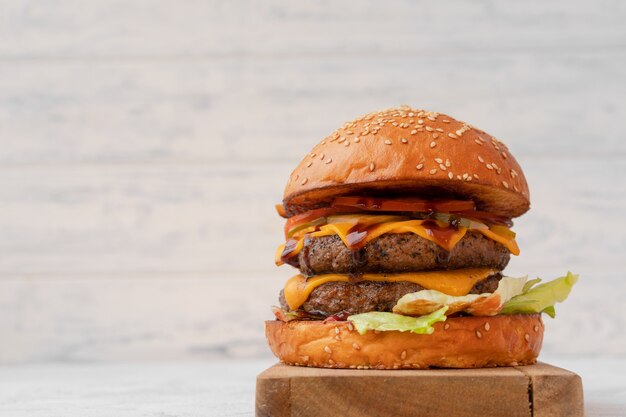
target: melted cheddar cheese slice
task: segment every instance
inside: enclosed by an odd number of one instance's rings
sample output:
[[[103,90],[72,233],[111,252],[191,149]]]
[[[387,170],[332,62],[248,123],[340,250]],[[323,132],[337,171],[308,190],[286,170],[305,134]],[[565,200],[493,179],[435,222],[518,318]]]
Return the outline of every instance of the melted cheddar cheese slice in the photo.
[[[359,280],[386,282],[412,282],[430,290],[435,290],[453,296],[462,296],[467,295],[474,285],[498,271],[487,268],[472,268],[466,269],[444,271],[443,270],[393,274],[365,274],[360,276]],[[284,290],[285,299],[291,310],[296,310],[307,300],[313,290],[323,284],[330,282],[358,282],[348,275],[340,274],[328,274],[315,276],[307,279],[304,275],[298,274],[288,280],[285,285]]]
[[[364,244],[386,233],[412,233],[431,241],[449,251],[464,237],[468,230],[465,226],[455,229],[451,228],[446,231],[444,241],[441,234],[433,233],[432,229],[424,226],[422,220],[410,220],[408,221],[388,221],[371,226],[368,230],[361,243]],[[292,248],[289,252],[289,257],[297,255],[303,249],[305,236],[316,237],[338,235],[343,242],[348,248],[352,247],[348,237],[355,224],[354,222],[341,222],[321,225],[317,231],[306,230],[306,233],[300,233],[292,238]],[[480,233],[486,237],[503,245],[514,255],[519,255],[520,251],[515,239],[515,233],[503,226],[497,226],[489,228],[469,229]],[[278,249],[276,255],[276,264],[281,266],[282,262],[281,258],[285,245],[281,245]],[[446,224],[441,222],[440,226]]]

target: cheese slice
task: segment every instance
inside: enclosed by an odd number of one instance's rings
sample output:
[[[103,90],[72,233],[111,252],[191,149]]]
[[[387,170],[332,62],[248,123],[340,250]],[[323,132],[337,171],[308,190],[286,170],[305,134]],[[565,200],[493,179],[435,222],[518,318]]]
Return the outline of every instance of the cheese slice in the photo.
[[[368,228],[361,244],[364,244],[384,234],[391,233],[412,233],[431,241],[449,251],[467,234],[468,228],[462,227],[446,229],[446,233],[433,233],[433,229],[423,226],[424,220],[406,220],[404,221],[387,221],[372,225]],[[297,242],[288,257],[295,256],[302,250],[306,234],[312,237],[317,237],[337,235],[348,248],[353,246],[349,240],[348,236],[355,225],[355,221],[343,221],[336,223],[330,223],[319,226],[319,230],[311,232],[307,229],[307,233],[299,233],[291,238]],[[499,226],[499,228],[471,229],[481,233],[488,238],[502,244],[514,255],[519,255],[520,251],[515,240],[515,234],[507,228]],[[280,266],[283,262],[281,258],[284,245],[282,245],[276,255],[276,264]],[[436,222],[443,229],[447,224],[443,222]],[[444,234],[447,240],[441,239]]]
[[[393,274],[363,274],[359,280],[385,282],[412,282],[430,290],[435,290],[453,296],[462,296],[467,295],[474,285],[498,271],[488,268],[471,268],[446,271],[441,270]],[[325,274],[307,278],[300,273],[287,280],[284,289],[285,300],[292,311],[299,308],[308,298],[313,290],[323,284],[330,282],[354,282],[359,281],[345,274]]]

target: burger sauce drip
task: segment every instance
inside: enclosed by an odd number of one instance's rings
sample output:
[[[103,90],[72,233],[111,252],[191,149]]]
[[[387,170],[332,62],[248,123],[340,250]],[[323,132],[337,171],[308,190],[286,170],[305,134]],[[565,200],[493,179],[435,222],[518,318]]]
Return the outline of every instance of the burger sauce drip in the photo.
[[[380,225],[374,225],[360,229],[358,223],[350,230],[346,237],[348,243],[348,247],[353,251],[363,248],[365,246],[367,237],[370,231],[379,226]]]
[[[285,244],[285,246],[281,254],[281,260],[284,264],[290,258],[295,255],[294,251],[295,251],[297,247],[298,241],[294,239],[289,239]]]
[[[458,220],[453,218],[450,224],[450,227],[440,227],[435,221],[431,220],[427,220],[422,223],[422,225],[425,229],[427,234],[433,237],[440,245],[444,247],[448,247],[451,239],[458,229]]]

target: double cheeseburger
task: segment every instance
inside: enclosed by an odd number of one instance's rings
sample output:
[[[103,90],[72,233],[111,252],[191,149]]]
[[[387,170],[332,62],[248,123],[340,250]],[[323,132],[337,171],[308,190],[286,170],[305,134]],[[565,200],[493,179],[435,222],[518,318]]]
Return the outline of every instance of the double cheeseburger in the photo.
[[[520,254],[511,220],[525,213],[530,207],[528,186],[520,166],[504,144],[487,133],[444,114],[404,107],[367,114],[347,123],[316,145],[291,174],[278,213],[285,218],[285,244],[278,247],[276,264],[289,264],[301,272],[288,280],[279,296],[280,305],[273,308],[276,320],[266,322],[266,335],[272,352],[287,365],[357,369],[466,368],[534,364],[541,348],[544,327],[540,313],[554,316],[554,303],[565,300],[578,276],[571,274],[540,285],[538,279],[505,277],[502,272],[511,256]]]

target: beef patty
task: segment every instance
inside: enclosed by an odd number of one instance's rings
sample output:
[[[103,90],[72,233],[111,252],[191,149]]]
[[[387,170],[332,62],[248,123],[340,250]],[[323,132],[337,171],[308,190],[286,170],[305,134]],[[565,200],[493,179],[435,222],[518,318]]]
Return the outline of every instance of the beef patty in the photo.
[[[350,314],[356,314],[373,311],[386,311],[390,312],[399,299],[406,294],[422,290],[425,288],[415,283],[405,282],[390,282],[368,281],[363,280],[354,282],[329,282],[316,287],[312,292],[307,300],[300,308],[310,313],[328,316],[344,312]],[[488,277],[474,285],[470,292],[472,294],[491,293],[496,290],[502,275],[498,273]],[[284,295],[284,291],[280,291],[279,301],[283,309],[289,310]]]
[[[477,232],[470,231],[459,241],[451,251],[447,251],[433,242],[411,233],[395,234],[385,234],[374,239],[362,248],[355,251],[349,250],[337,235],[312,238],[306,238],[302,251],[287,262],[308,276],[329,273],[355,273],[406,272],[439,269],[452,269],[486,267],[501,270],[505,268],[510,258],[510,252],[506,247]]]

